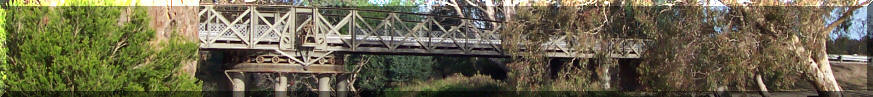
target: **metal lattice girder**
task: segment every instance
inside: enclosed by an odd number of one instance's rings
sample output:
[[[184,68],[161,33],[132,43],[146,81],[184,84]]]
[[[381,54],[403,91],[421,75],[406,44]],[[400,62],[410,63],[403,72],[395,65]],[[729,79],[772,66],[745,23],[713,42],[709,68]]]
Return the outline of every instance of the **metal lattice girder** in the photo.
[[[502,56],[506,56],[502,46],[502,39],[499,33],[502,25],[496,25],[491,29],[481,28],[480,24],[487,23],[502,24],[498,21],[489,21],[461,18],[458,25],[449,25],[441,24],[436,20],[437,16],[384,11],[331,8],[320,8],[283,5],[214,5],[204,4],[198,14],[202,18],[200,22],[200,35],[201,49],[240,49],[263,50],[279,50],[286,53],[326,52],[360,53],[412,54],[435,55]],[[613,38],[614,39],[594,39],[566,34],[551,36],[541,47],[546,50],[545,54],[550,57],[592,57],[595,49],[609,49],[607,55],[617,58],[638,58],[644,50],[646,40]],[[325,57],[311,56],[309,57],[290,57],[287,62],[294,62],[298,64],[311,64],[315,61],[306,61]],[[383,13],[387,15],[380,17],[365,17],[360,15],[361,12]],[[415,15],[422,20],[403,20],[398,15]],[[328,14],[327,11],[339,11],[345,14]]]

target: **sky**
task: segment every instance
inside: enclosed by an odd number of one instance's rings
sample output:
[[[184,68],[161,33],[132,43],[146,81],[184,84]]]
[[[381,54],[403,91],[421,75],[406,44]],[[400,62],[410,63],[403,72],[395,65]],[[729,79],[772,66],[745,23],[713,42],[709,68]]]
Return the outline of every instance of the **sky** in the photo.
[[[857,10],[854,14],[851,20],[852,24],[858,24],[856,25],[852,25],[850,28],[849,34],[847,34],[849,38],[855,39],[859,39],[865,35],[868,35],[868,26],[870,22],[868,20],[871,16],[868,15],[868,10],[872,9],[868,6],[870,5],[865,5],[865,6]],[[865,0],[857,0],[860,2],[867,1]],[[835,38],[835,35],[830,36]]]
[[[859,39],[868,33],[867,31],[869,26],[867,26],[869,23],[867,19],[870,17],[867,13],[868,13],[870,9],[869,9],[868,5],[858,9],[855,11],[853,16],[852,16],[850,22],[854,25],[850,25],[848,33],[842,34],[852,39]],[[841,34],[836,33],[832,33],[831,35],[831,39],[834,39],[840,35]],[[836,17],[840,15],[842,13],[832,13],[833,16]],[[831,21],[833,20],[829,20],[829,22]]]
[[[872,17],[868,15],[870,9],[869,5],[864,7],[857,10],[853,16],[852,20],[853,24],[864,24],[862,25],[852,25],[850,28],[852,29],[848,35],[851,38],[856,39],[860,39],[862,36],[867,35],[868,35],[869,32],[867,31],[869,26],[870,21],[866,20]]]
[[[834,39],[840,35],[844,35],[852,39],[859,39],[865,35],[867,34],[867,30],[868,30],[867,26],[869,23],[867,22],[868,14],[867,15],[869,6],[865,6],[855,11],[854,14],[849,22],[852,22],[853,25],[850,26],[848,32],[843,34],[833,33],[830,35],[831,39]],[[711,0],[705,5],[712,6],[726,6],[716,0]],[[833,17],[840,17],[838,16],[842,14],[840,12],[834,11],[835,12],[831,13]],[[748,0],[738,0],[738,2],[751,2]],[[792,0],[790,0],[779,0],[783,2],[788,2]],[[831,22],[836,19],[831,19],[827,22]],[[862,2],[865,0],[859,0],[858,1]]]

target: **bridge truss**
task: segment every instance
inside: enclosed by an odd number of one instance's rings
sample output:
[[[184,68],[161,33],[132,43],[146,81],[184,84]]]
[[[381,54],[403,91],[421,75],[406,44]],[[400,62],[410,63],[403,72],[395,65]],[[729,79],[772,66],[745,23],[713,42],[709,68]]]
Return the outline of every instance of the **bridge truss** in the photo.
[[[500,57],[511,56],[504,50],[504,41],[499,32],[501,21],[496,21],[439,16],[428,14],[345,8],[325,8],[284,5],[213,4],[201,4],[198,14],[200,20],[199,27],[200,50],[215,51],[235,50],[269,52],[261,54],[234,58],[233,62],[240,62],[225,73],[266,72],[321,74],[339,74],[348,72],[342,65],[342,54],[353,53],[384,54],[469,56]],[[610,39],[606,40],[590,39],[594,41],[577,41],[586,38],[570,35],[556,35],[540,46],[545,50],[544,54],[548,57],[563,58],[593,58],[596,49],[613,49],[605,55],[614,58],[638,58],[643,51],[646,41],[642,39]],[[458,21],[454,23],[444,23],[445,18],[453,18]],[[233,78],[228,74],[232,82],[242,81]],[[483,24],[499,24],[487,27]]]
[[[320,60],[331,59],[329,55],[340,53],[408,54],[421,55],[451,55],[474,56],[508,56],[501,45],[503,41],[498,32],[500,28],[498,24],[495,30],[483,28],[480,23],[501,22],[470,19],[459,19],[461,23],[452,25],[442,24],[437,19],[443,17],[425,14],[370,10],[334,8],[319,8],[282,5],[237,5],[227,4],[225,5],[203,5],[199,13],[201,23],[199,36],[201,49],[225,49],[277,51],[276,57],[257,57],[252,61],[256,63],[289,63],[306,65],[315,64],[331,64]],[[592,58],[594,53],[592,49],[598,49],[603,45],[613,45],[614,52],[609,52],[609,56],[615,58],[638,58],[645,41],[641,39],[619,39],[603,40],[585,43],[576,41],[579,37],[566,35],[553,37],[541,46],[546,50],[545,54],[549,57],[578,58]],[[361,16],[362,13],[384,14],[381,16]],[[405,20],[400,17],[412,17],[421,20]],[[585,48],[579,48],[578,45],[586,45]]]

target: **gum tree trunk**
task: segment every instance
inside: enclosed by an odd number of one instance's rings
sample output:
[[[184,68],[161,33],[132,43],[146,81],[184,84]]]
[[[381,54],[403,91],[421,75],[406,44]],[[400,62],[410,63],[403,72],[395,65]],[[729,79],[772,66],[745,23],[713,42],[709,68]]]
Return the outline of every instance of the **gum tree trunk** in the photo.
[[[791,39],[794,45],[795,54],[800,56],[805,57],[802,61],[806,61],[801,64],[806,71],[803,72],[807,80],[812,83],[814,87],[818,92],[820,97],[840,97],[843,95],[838,91],[843,91],[835,79],[827,57],[826,49],[821,49],[817,51],[812,51],[808,52],[804,47],[797,47],[802,45],[798,37],[794,35]],[[826,47],[825,42],[820,42],[821,47]],[[826,40],[827,39],[823,39],[819,41]]]

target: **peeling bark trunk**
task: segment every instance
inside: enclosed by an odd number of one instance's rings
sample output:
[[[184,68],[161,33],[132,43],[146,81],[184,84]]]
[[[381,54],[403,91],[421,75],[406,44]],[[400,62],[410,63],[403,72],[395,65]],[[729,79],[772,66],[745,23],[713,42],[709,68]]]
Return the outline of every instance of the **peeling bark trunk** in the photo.
[[[854,11],[872,2],[872,1],[866,1],[850,7],[838,18],[824,27],[817,33],[807,33],[813,35],[818,34],[826,37],[812,37],[812,39],[816,41],[811,41],[811,44],[816,45],[814,48],[821,48],[819,49],[813,49],[807,50],[801,42],[799,37],[795,35],[789,37],[790,39],[788,44],[791,50],[794,51],[794,55],[800,59],[801,63],[799,64],[804,70],[802,71],[804,76],[809,82],[813,84],[814,88],[819,92],[819,96],[826,97],[838,97],[842,96],[840,92],[841,88],[835,79],[827,57],[826,46],[827,36],[839,25],[849,20]],[[741,11],[742,15],[751,15],[746,13],[754,12],[748,9],[748,7],[732,7],[732,9],[742,9],[745,11]],[[761,27],[767,32],[771,32],[771,33],[761,33],[764,34],[770,34],[777,31],[771,27],[765,25]],[[762,20],[758,20],[756,24],[768,24]],[[760,5],[778,5],[776,4],[757,4]],[[737,5],[747,5],[745,4],[734,4]],[[775,3],[774,1],[769,3]]]
[[[762,78],[760,74],[756,74],[755,77],[757,85],[758,83],[759,90],[762,96],[765,97],[770,97],[770,95],[766,86],[763,82]]]
[[[603,86],[602,86],[603,88],[608,90],[611,89],[610,82],[611,82],[611,78],[609,70],[611,68],[607,67],[603,67],[603,74],[599,77],[601,77],[601,79]]]
[[[842,96],[840,92],[842,90],[835,78],[827,57],[826,49],[821,49],[815,53],[812,58],[814,59],[817,64],[810,64],[810,66],[814,66],[817,65],[819,70],[814,70],[816,75],[814,80],[818,80],[816,82],[821,84],[815,86],[819,88],[818,89],[821,97],[840,97]],[[826,47],[826,46],[825,42],[820,42],[821,47]],[[822,39],[822,41],[826,41],[826,39]]]
[[[514,14],[515,8],[514,8],[515,6],[513,2],[513,0],[503,0],[503,9],[502,9],[503,11],[504,21],[511,21],[512,15]]]
[[[807,75],[807,79],[811,81],[816,89],[818,90],[820,97],[842,97],[841,93],[842,89],[834,78],[832,69],[830,67],[829,60],[827,59],[826,42],[828,38],[822,38],[820,39],[814,39],[817,40],[814,44],[823,49],[818,49],[818,51],[811,51],[811,54],[805,59],[809,64]],[[850,16],[854,14],[853,12],[863,6],[873,2],[873,1],[865,1],[867,2],[860,3],[855,6],[850,7],[835,21],[829,24],[823,28],[821,34],[827,36],[839,25],[849,20]],[[795,44],[799,43],[799,39],[795,35],[792,39],[795,43]]]
[[[838,91],[843,91],[835,79],[828,60],[827,61],[827,56],[826,49],[822,49],[815,51],[807,52],[805,48],[801,46],[801,42],[797,36],[793,36],[791,40],[795,51],[795,55],[800,55],[805,66],[806,71],[803,73],[808,81],[811,82],[818,92],[820,97],[840,97],[843,95]],[[825,42],[820,42],[821,47],[825,47]]]
[[[809,60],[808,69],[812,72],[807,72],[807,77],[810,82],[813,83],[814,87],[818,90],[819,94],[820,97],[841,97],[841,95],[839,91],[842,91],[841,87],[839,86],[834,77],[826,58],[822,61],[821,59],[817,59],[820,61],[817,63],[814,58],[811,57],[807,60]]]

